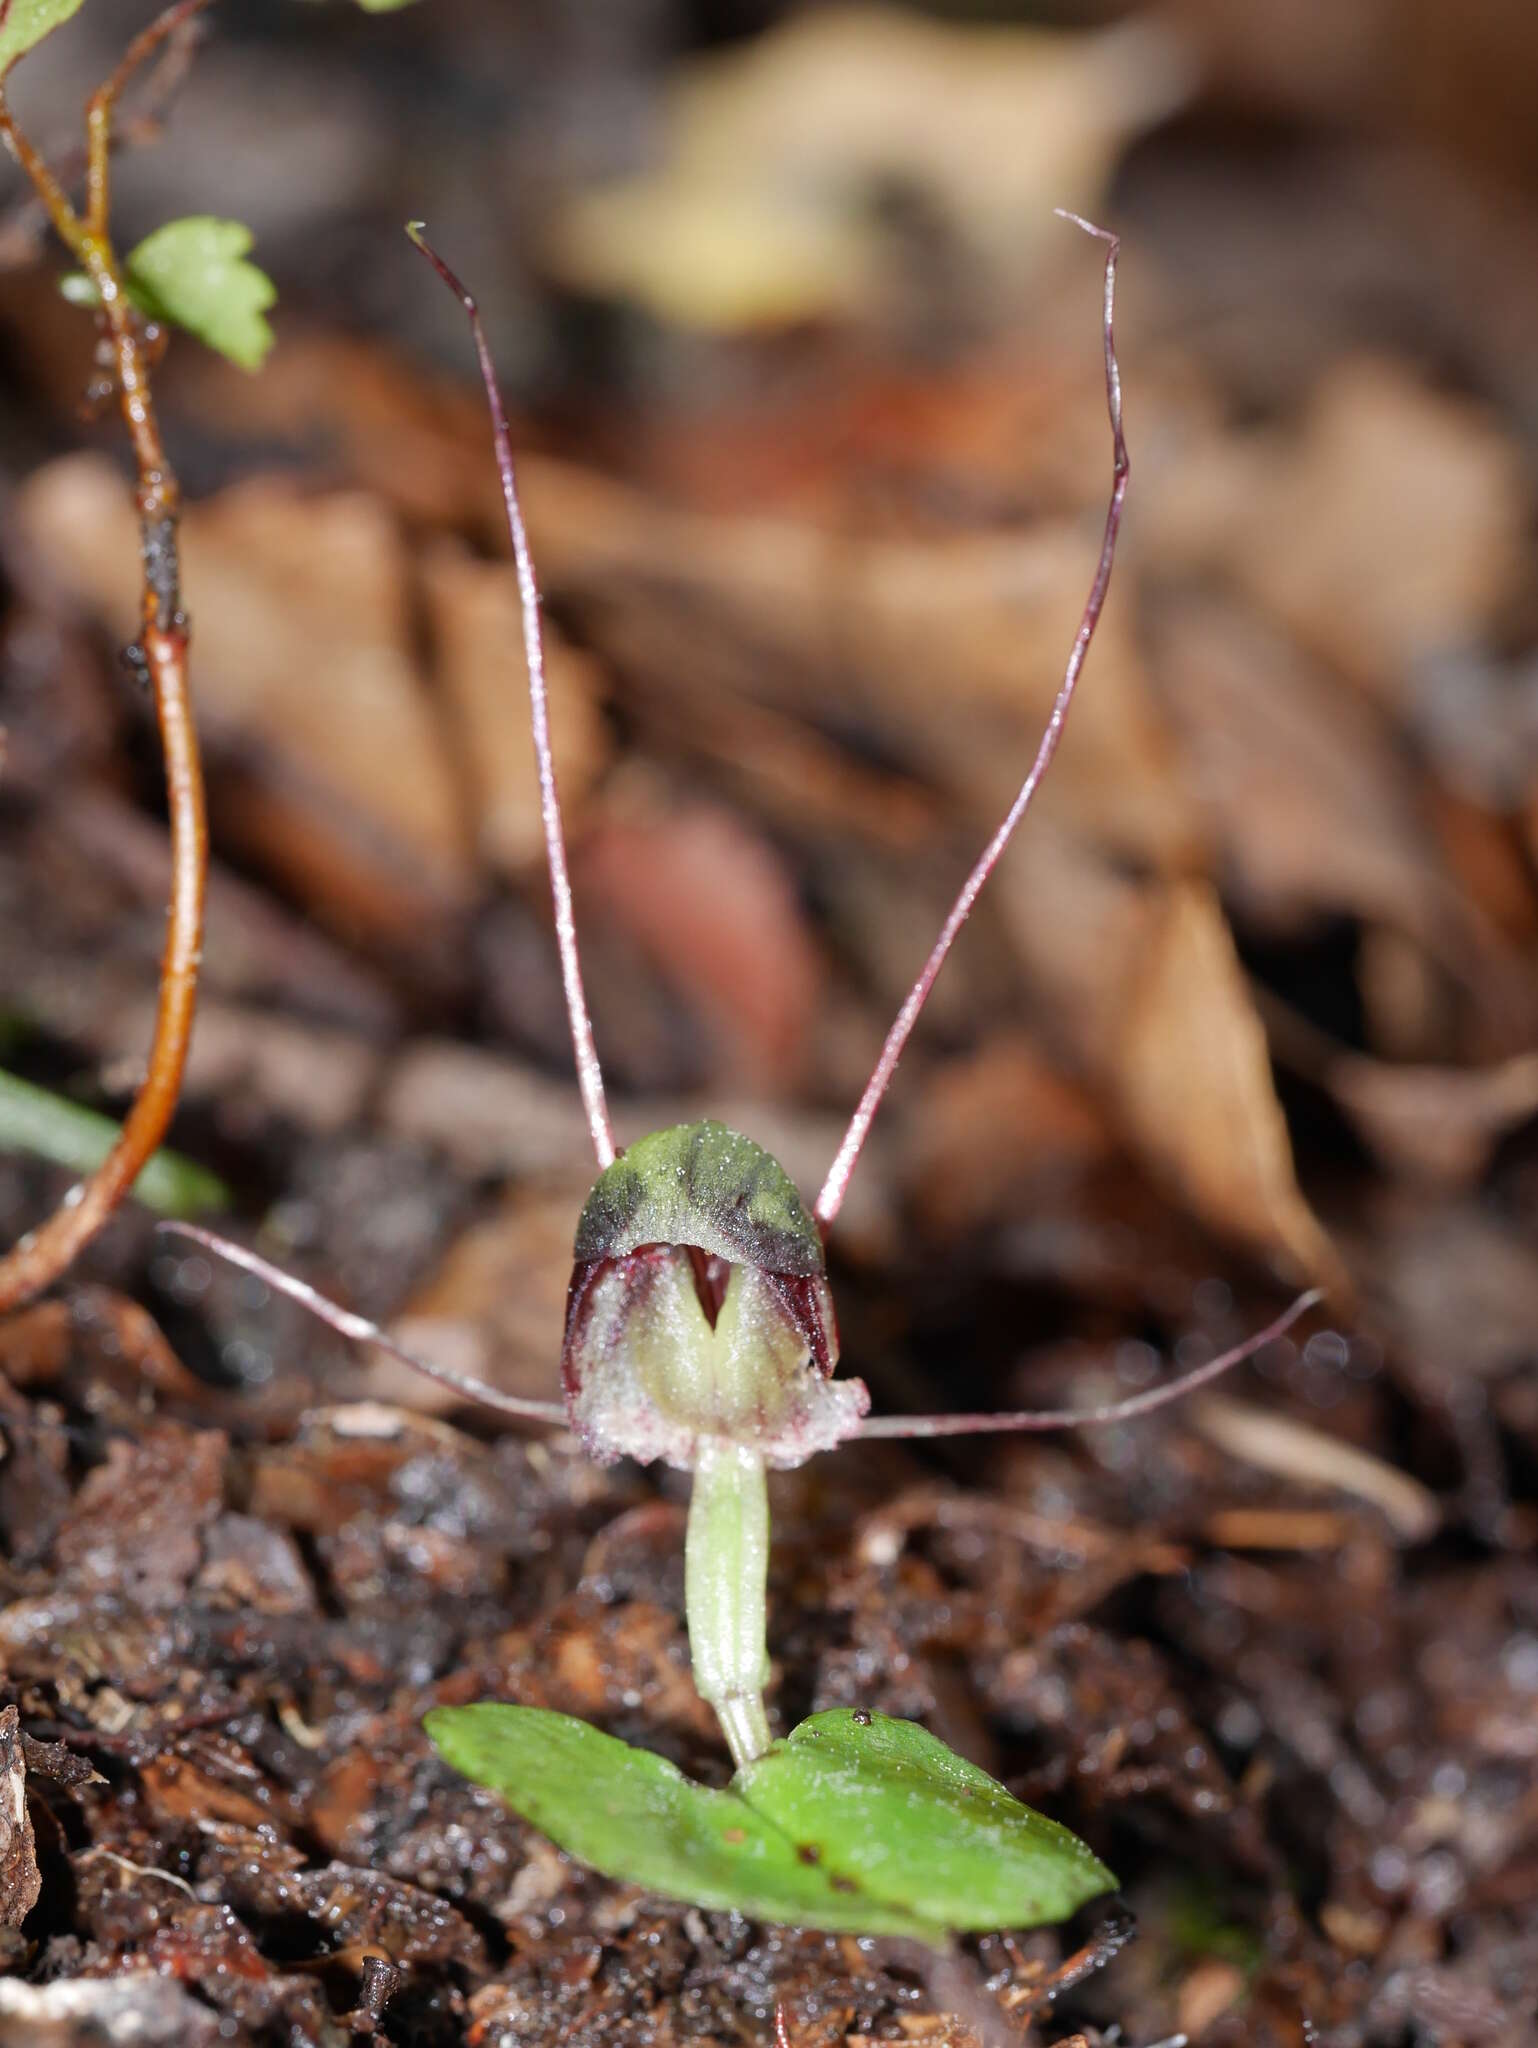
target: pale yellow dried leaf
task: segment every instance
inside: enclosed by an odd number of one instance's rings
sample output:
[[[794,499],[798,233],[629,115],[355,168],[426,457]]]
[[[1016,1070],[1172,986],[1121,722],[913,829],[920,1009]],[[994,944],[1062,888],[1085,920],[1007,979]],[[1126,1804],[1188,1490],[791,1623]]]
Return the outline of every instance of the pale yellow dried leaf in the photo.
[[[845,314],[880,293],[889,261],[873,193],[911,193],[992,282],[1026,276],[1045,238],[1059,231],[1052,207],[1094,208],[1125,140],[1178,105],[1190,80],[1180,48],[1166,32],[1140,24],[1095,34],[943,23],[885,6],[805,9],[746,45],[694,60],[677,71],[663,103],[660,161],[652,171],[575,196],[555,221],[548,255],[557,272],[582,289],[629,297],[665,320],[719,331]]]

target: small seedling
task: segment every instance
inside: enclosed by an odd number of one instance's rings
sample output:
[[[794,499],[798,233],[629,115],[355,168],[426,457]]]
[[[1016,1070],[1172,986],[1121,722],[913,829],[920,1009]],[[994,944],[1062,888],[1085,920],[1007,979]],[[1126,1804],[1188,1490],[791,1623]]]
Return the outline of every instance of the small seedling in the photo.
[[[943,1940],[953,1931],[1024,1927],[1059,1920],[1115,1882],[1088,1849],[914,1724],[858,1709],[819,1713],[776,1742],[766,1712],[767,1473],[855,1440],[1056,1429],[1130,1419],[1213,1379],[1278,1336],[1318,1297],[1307,1293],[1264,1330],[1198,1369],[1131,1399],[1089,1410],[871,1419],[864,1384],[834,1377],[840,1350],[823,1249],[869,1129],[948,951],[1030,802],[1054,754],[1109,584],[1128,473],[1113,319],[1118,239],[1068,215],[1104,245],[1104,360],[1115,469],[1100,558],[1058,696],[1034,763],[1011,808],[971,872],[890,1032],[816,1201],[809,1209],[783,1168],[755,1141],[709,1120],[659,1130],[617,1155],[582,983],[548,719],[536,583],[520,510],[505,412],[475,302],[414,225],[412,239],[466,308],[485,385],[518,580],[555,925],[581,1092],[600,1172],[578,1220],[562,1353],[563,1405],[515,1398],[410,1356],[380,1330],[244,1249],[189,1226],[170,1225],[298,1299],[348,1337],[374,1344],[463,1394],[514,1417],[569,1424],[595,1460],[661,1460],[694,1475],[686,1536],[686,1615],[696,1688],[718,1717],[737,1772],[726,1792],[691,1784],[667,1762],[569,1717],[495,1701],[432,1711],[427,1729],[443,1756],[602,1872],[684,1900],[817,1927]]]
[[[90,97],[85,110],[84,191],[78,199],[20,127],[8,103],[9,76],[18,63],[76,15],[84,0],[0,0],[0,145],[25,175],[55,235],[80,267],[60,281],[64,296],[93,310],[98,326],[100,375],[91,396],[118,398],[135,460],[141,566],[141,626],[124,663],[154,701],[165,765],[172,877],[155,1025],[141,1085],[125,1122],[102,1148],[66,1131],[62,1115],[38,1117],[35,1102],[26,1111],[45,1138],[90,1154],[88,1171],[46,1219],[0,1256],[0,1312],[19,1306],[58,1280],[128,1194],[164,1178],[166,1163],[150,1168],[179,1098],[196,1006],[207,868],[206,809],[189,674],[190,623],[182,599],[178,538],[181,492],[160,431],[151,385],[169,325],[183,328],[249,371],[258,368],[273,338],[264,314],[276,296],[271,282],[248,258],[252,235],[242,224],[197,214],[161,225],[124,258],[115,247],[111,222],[111,174],[119,105],[135,77],[159,60],[172,75],[212,0],[174,0],[131,39],[116,69]],[[368,11],[384,12],[409,0],[359,0]]]

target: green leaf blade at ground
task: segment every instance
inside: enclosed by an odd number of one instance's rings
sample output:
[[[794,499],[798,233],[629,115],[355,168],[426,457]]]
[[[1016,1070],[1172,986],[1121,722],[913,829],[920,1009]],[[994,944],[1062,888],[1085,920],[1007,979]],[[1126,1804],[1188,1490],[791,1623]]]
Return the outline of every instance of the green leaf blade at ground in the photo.
[[[93,1172],[106,1157],[120,1134],[120,1126],[108,1117],[0,1071],[0,1150],[26,1151],[83,1175]],[[223,1182],[208,1170],[174,1152],[162,1148],[151,1157],[133,1184],[132,1194],[150,1208],[167,1216],[190,1216],[230,1206],[231,1196]]]
[[[832,1875],[857,1878],[866,1893],[957,1931],[1020,1929],[1060,1922],[1092,1898],[1116,1888],[1116,1879],[1072,1832],[1019,1803],[998,1783],[913,1722],[841,1708],[813,1716],[763,1757],[740,1771],[734,1783],[746,1801]]]
[[[123,268],[130,295],[147,315],[179,325],[248,372],[258,370],[275,338],[264,314],[276,300],[276,289],[265,273],[246,259],[253,241],[251,231],[239,222],[208,216],[187,216],[157,228],[130,253]]]
[[[663,1757],[625,1744],[573,1716],[484,1700],[469,1706],[430,1710],[423,1723],[441,1756],[464,1775],[501,1793],[512,1808],[580,1861],[607,1876],[707,1909],[735,1910],[766,1921],[846,1932],[907,1935],[933,1944],[943,1940],[945,1931],[899,1908],[840,1887],[828,1872],[799,1856],[793,1843],[734,1793],[695,1785]]]
[[[0,79],[14,63],[78,11],[83,0],[10,0],[7,6],[0,0]]]
[[[954,1932],[1029,1927],[1057,1922],[1116,1885],[1113,1876],[1071,1832],[1035,1813],[916,1724],[844,1710],[818,1715],[737,1774],[728,1792],[701,1788],[653,1753],[632,1748],[573,1717],[490,1701],[429,1712],[424,1725],[443,1758],[467,1776],[501,1793],[513,1809],[575,1857],[607,1876],[707,1908],[737,1910],[757,1919],[859,1934],[902,1934],[939,1946]]]

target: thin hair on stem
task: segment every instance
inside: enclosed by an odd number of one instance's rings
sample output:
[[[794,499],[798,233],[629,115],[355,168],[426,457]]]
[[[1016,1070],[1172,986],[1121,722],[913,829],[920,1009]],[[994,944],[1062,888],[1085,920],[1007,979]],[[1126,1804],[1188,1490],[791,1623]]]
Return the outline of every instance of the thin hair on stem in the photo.
[[[1211,1360],[1171,1380],[1120,1401],[1092,1408],[901,1417],[875,1417],[862,1421],[856,1433],[859,1439],[922,1439],[998,1433],[1048,1432],[1123,1422],[1151,1413],[1224,1375],[1286,1333],[1299,1318],[1323,1299],[1323,1289],[1313,1288],[1302,1294],[1269,1324]]]
[[[476,300],[427,239],[422,222],[412,222],[405,231],[448,288],[459,299],[468,317],[491,418],[496,459],[518,580],[531,710],[531,724],[541,795],[541,809],[564,990],[582,1100],[600,1169],[609,1167],[615,1156],[603,1081],[584,992],[555,766],[550,733],[539,593],[520,504],[508,422],[498,380]]]
[[[305,1282],[239,1244],[199,1226],[168,1221],[158,1226],[158,1233],[190,1240],[292,1299],[350,1341],[372,1345],[419,1374],[470,1400],[518,1419],[565,1426],[567,1419],[564,1405],[510,1395],[471,1375],[464,1375],[406,1350],[371,1320],[341,1306]]]
[[[1097,568],[1054,705],[1034,761],[1010,809],[965,882],[918,977],[892,1025],[815,1204],[815,1214],[824,1228],[832,1223],[841,1208],[855,1164],[911,1034],[950,949],[1031,802],[1055,754],[1083,665],[1103,608],[1110,581],[1130,467],[1123,430],[1120,374],[1114,339],[1115,281],[1120,242],[1115,234],[1063,209],[1056,209],[1066,219],[1105,245],[1103,323],[1106,395],[1113,440],[1113,483]]]

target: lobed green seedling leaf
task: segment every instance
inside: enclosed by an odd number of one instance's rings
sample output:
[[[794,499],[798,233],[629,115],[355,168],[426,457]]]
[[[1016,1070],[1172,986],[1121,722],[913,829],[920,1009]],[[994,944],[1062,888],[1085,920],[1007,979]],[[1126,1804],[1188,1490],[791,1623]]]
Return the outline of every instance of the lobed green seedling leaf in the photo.
[[[190,216],[164,225],[143,240],[126,259],[126,273],[145,310],[179,325],[246,370],[258,370],[274,339],[265,315],[277,296],[271,280],[246,257],[252,245],[252,232],[241,223],[208,216]]]
[[[138,244],[124,262],[124,279],[129,296],[146,317],[181,327],[249,372],[259,369],[275,338],[264,314],[276,300],[276,288],[264,272],[246,259],[254,238],[242,223],[208,216],[189,216],[163,225]],[[73,303],[95,306],[99,299],[91,279],[73,272],[60,280],[61,293]]]
[[[0,79],[16,61],[77,12],[83,0],[7,0],[0,0]]]
[[[93,1173],[107,1156],[120,1134],[120,1126],[110,1118],[0,1071],[0,1150],[26,1151],[82,1174]],[[152,1155],[134,1183],[133,1194],[148,1207],[168,1216],[187,1216],[230,1206],[231,1197],[222,1180],[206,1169],[166,1148]]]
[[[901,1934],[940,1946],[955,1932],[1027,1927],[1058,1921],[1116,1884],[1110,1872],[1067,1830],[1035,1813],[916,1724],[842,1709],[814,1716],[718,1792],[692,1783],[669,1763],[567,1716],[495,1702],[429,1712],[426,1729],[446,1761],[495,1791],[569,1853],[608,1876],[687,1902],[783,1923],[865,1934]]]

